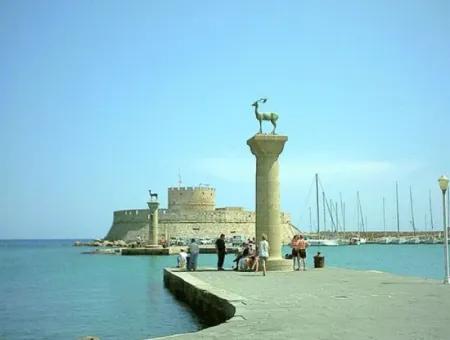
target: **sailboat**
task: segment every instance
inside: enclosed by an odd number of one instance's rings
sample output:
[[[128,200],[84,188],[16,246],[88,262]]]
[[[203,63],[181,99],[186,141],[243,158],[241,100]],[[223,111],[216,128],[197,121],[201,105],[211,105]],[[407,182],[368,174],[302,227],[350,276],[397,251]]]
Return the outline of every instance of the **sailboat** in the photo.
[[[376,243],[381,244],[390,244],[392,241],[392,237],[390,237],[386,236],[386,221],[385,202],[385,197],[383,197],[383,222],[384,236],[377,239],[376,238]]]
[[[407,239],[406,243],[409,244],[417,244],[421,243],[421,241],[419,237],[416,237],[416,232],[414,214],[413,203],[412,190],[410,185],[410,200],[411,218],[411,223],[413,230],[413,234],[414,236]]]
[[[359,191],[357,191],[357,217],[358,235],[356,236],[351,237],[349,241],[349,245],[357,245],[364,244],[366,243],[366,239],[362,237],[361,236],[361,228],[362,228],[364,232],[364,218],[362,210],[362,208],[360,200]]]
[[[320,234],[320,222],[319,201],[319,191],[318,186],[319,188],[318,179],[318,175],[316,172],[315,176],[316,190],[316,197],[317,219],[317,232],[318,238],[316,239],[308,239],[307,241],[309,245],[314,246],[337,246],[339,245],[336,239],[321,239]],[[324,198],[324,194],[323,192],[323,196]],[[325,198],[324,201],[326,201]],[[325,220],[325,215],[324,218]]]
[[[393,238],[391,242],[393,244],[402,244],[406,243],[406,239],[404,237],[400,237],[399,222],[399,211],[398,192],[398,182],[396,182],[396,207],[397,225],[397,237]]]
[[[433,212],[432,210],[431,191],[430,189],[429,191],[429,210],[430,220],[431,232],[435,231],[434,230]],[[442,242],[439,237],[434,236],[430,236],[423,241],[423,243],[429,244],[433,244],[442,243]]]

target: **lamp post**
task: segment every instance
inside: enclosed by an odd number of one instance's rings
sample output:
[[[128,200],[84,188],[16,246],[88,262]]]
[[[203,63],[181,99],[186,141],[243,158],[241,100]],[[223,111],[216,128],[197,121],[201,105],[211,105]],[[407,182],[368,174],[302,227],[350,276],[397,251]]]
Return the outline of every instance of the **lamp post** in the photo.
[[[440,188],[441,188],[443,197],[442,199],[443,205],[443,214],[444,236],[444,254],[445,258],[444,259],[445,271],[444,284],[450,284],[449,270],[448,247],[448,232],[446,214],[446,205],[445,198],[446,192],[448,188],[449,180],[446,176],[441,176],[438,180]]]

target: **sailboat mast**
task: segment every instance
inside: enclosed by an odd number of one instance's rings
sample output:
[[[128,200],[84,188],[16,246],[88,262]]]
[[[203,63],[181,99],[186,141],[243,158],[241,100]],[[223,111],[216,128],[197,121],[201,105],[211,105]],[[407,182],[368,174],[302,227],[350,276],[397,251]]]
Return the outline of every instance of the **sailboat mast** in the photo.
[[[326,210],[327,202],[326,200],[324,191],[322,191],[322,195],[323,209],[323,229],[325,232],[326,228]]]
[[[360,219],[360,204],[359,191],[357,191],[357,227],[358,235],[360,235],[361,220]]]
[[[332,228],[331,226],[330,231],[336,232],[337,228],[337,226],[334,222],[333,212],[334,208],[334,205],[332,199],[330,199],[329,204],[329,211],[330,217],[332,224]]]
[[[360,211],[362,232],[365,232],[365,228],[364,215],[362,209],[361,200],[360,202],[359,193],[358,191],[358,195],[359,207]],[[366,221],[366,226],[367,224],[367,219]]]
[[[416,232],[414,216],[413,206],[412,189],[410,185],[410,200],[411,216],[411,221],[413,230],[413,234],[415,237]]]
[[[345,211],[345,202],[343,202],[343,230],[345,234],[346,230],[346,226],[345,222],[346,224],[345,219],[346,216]]]
[[[339,226],[338,211],[338,204],[336,201],[335,206],[336,222],[336,233],[340,232],[339,231]]]
[[[310,226],[310,232],[312,232],[312,210],[310,206],[309,209],[309,218],[310,224],[309,222]]]
[[[399,236],[399,211],[398,194],[398,183],[396,180],[396,204],[397,220],[397,236]]]
[[[384,235],[386,238],[386,223],[385,208],[385,197],[383,197],[383,224]]]
[[[431,228],[432,232],[434,228],[433,219],[432,209],[431,194],[431,190],[429,190],[429,206],[430,216]]]
[[[317,229],[318,237],[320,240],[320,222],[319,205],[319,199],[318,182],[318,175],[316,172],[315,176],[316,184],[316,199],[317,217]]]
[[[336,230],[336,225],[334,221],[333,211],[334,205],[331,199],[329,204],[324,195],[325,198],[324,203],[325,204],[329,214],[331,223],[330,227],[330,231],[332,232]]]
[[[340,199],[341,214],[342,218],[342,230],[345,234],[345,210],[342,199],[342,193],[339,193]]]

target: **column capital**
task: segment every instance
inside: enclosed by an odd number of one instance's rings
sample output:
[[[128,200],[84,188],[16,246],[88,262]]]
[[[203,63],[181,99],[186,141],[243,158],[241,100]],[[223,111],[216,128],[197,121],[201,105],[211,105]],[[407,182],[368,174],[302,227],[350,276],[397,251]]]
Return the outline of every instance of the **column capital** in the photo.
[[[157,210],[159,206],[159,202],[155,201],[149,201],[151,202],[147,202],[148,206],[150,210],[150,214],[151,212],[152,214]]]
[[[287,136],[279,135],[257,134],[247,140],[247,144],[248,144],[252,152],[257,158],[262,157],[272,157],[277,158],[281,153],[288,138]]]

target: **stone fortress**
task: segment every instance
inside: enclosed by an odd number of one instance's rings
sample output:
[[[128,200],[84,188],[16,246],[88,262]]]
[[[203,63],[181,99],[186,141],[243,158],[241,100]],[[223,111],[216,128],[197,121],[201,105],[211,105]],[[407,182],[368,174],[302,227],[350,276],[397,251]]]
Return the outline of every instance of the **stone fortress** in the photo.
[[[216,239],[222,232],[228,237],[241,236],[246,239],[255,237],[255,223],[256,215],[254,211],[248,211],[241,207],[233,207],[215,208],[215,201],[216,189],[208,186],[200,186],[196,187],[168,187],[168,209],[158,209],[159,231],[158,240],[168,240],[172,238],[181,239],[196,238],[201,239],[205,238]],[[150,209],[128,209],[114,212],[112,225],[105,239],[112,241],[116,240],[135,241],[139,236],[144,242],[149,241],[150,230],[151,228]],[[281,211],[280,215],[282,238],[283,243],[289,243],[296,230],[291,223],[290,215]]]

